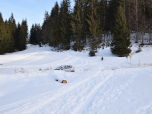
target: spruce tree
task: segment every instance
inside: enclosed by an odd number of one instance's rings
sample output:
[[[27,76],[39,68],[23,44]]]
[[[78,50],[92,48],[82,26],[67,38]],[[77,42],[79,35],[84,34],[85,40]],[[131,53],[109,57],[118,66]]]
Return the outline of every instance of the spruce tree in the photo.
[[[28,34],[28,30],[27,21],[25,20],[23,20],[21,26],[20,35],[19,39],[20,37],[19,42],[19,50],[21,51],[26,49],[27,40]]]
[[[120,6],[119,6],[115,22],[115,25],[113,35],[113,39],[111,45],[111,52],[116,55],[120,56],[124,56],[129,55],[129,53],[132,51],[129,49],[130,43],[131,45],[130,38],[130,32],[129,32],[126,20],[124,13],[124,11],[122,7]]]
[[[40,24],[35,24],[35,36],[37,43],[37,45],[38,43],[41,48],[42,40],[41,33],[41,29]]]
[[[76,42],[74,46],[74,50],[76,51],[77,50],[82,50],[82,40],[84,36],[83,35],[83,24],[81,16],[82,11],[81,10],[80,3],[78,1],[74,1],[76,2],[74,10],[74,13],[72,15],[72,19],[71,23],[73,35],[74,39]]]
[[[21,34],[21,27],[20,23],[18,23],[16,28],[16,32],[15,43],[15,49],[19,50],[19,45]]]
[[[49,26],[49,19],[50,17],[47,11],[45,11],[45,16],[44,21],[42,27],[41,33],[42,43],[44,44],[49,43],[48,31],[49,27],[48,24]]]
[[[12,35],[11,28],[9,25],[9,21],[11,20],[7,21],[6,19],[5,23],[5,27],[7,35],[6,34],[5,40],[7,41],[5,45],[5,53],[8,52],[13,52],[14,50],[14,40]]]
[[[59,6],[57,2],[56,3],[54,7],[51,12],[51,15],[49,23],[49,33],[48,31],[49,35],[49,38],[51,46],[55,47],[59,47],[60,39],[59,40],[60,36],[59,21]]]
[[[63,2],[61,4],[59,16],[60,22],[60,28],[59,26],[60,30],[60,36],[62,44],[61,42],[61,48],[64,49],[68,49],[70,45],[70,35],[71,31],[70,20],[69,15],[70,17],[70,9],[69,11],[70,5],[70,1],[68,0],[63,0]]]
[[[30,31],[30,43],[32,44],[36,44],[35,31],[35,27],[33,23],[32,26],[32,27]]]
[[[9,52],[13,52],[15,49],[15,41],[16,33],[15,35],[16,29],[16,25],[15,20],[13,16],[13,15],[12,13],[10,19],[9,17],[8,23],[10,31],[10,37],[9,48]],[[9,32],[8,31],[8,33],[9,33]]]
[[[102,30],[99,28],[101,28],[100,25],[100,19],[98,13],[97,15],[97,10],[99,5],[98,4],[98,0],[90,0],[92,1],[88,3],[90,3],[90,15],[88,15],[88,19],[86,19],[89,25],[89,33],[90,31],[88,41],[90,45],[91,50],[96,50],[97,48],[97,44],[101,43],[102,39]]]
[[[16,31],[16,22],[14,18],[13,13],[12,13],[10,18],[9,19],[9,25],[11,32],[11,39],[13,43],[11,44],[12,48],[11,50],[14,51],[15,47],[15,43]]]
[[[3,20],[1,12],[0,15],[0,54],[3,54],[7,52],[6,49],[7,39],[6,41],[7,34],[4,21]]]

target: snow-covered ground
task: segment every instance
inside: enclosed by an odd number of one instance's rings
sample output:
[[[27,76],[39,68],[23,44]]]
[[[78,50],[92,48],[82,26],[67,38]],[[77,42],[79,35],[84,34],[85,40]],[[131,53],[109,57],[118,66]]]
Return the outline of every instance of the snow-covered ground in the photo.
[[[28,45],[27,50],[19,52],[11,53],[3,55],[0,55],[0,64],[0,114],[68,114],[152,114],[152,46],[143,47],[141,53],[135,53],[139,47],[133,45],[131,54],[132,58],[121,57],[117,57],[111,54],[109,47],[104,49],[105,50],[100,49],[95,57],[88,57],[88,51],[82,52],[67,51],[61,52],[55,52],[50,50],[50,47],[42,47],[40,48],[37,46]],[[54,71],[53,69],[61,65],[73,65],[75,68],[75,72]],[[67,84],[60,83],[61,80],[67,80]],[[104,60],[102,61],[100,60],[103,55]],[[55,79],[59,79],[58,83]]]

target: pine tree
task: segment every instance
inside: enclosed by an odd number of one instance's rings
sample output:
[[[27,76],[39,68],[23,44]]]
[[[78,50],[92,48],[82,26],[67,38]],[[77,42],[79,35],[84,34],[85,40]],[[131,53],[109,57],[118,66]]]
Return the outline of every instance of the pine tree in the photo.
[[[35,35],[36,37],[35,31],[35,27],[33,23],[32,26],[32,27],[30,31],[30,43],[32,44],[36,44],[36,40]]]
[[[60,22],[60,28],[59,26],[60,30],[60,35],[62,44],[61,42],[61,48],[64,49],[68,49],[70,45],[70,35],[71,31],[70,20],[69,16],[70,14],[69,7],[70,9],[70,1],[68,0],[63,0],[63,2],[61,4],[59,16]]]
[[[13,52],[14,50],[14,41],[12,33],[11,28],[9,24],[10,22],[9,21],[11,20],[7,21],[6,19],[5,23],[5,27],[7,35],[5,38],[5,40],[7,40],[6,44],[5,45],[5,53],[8,52]]]
[[[113,32],[114,27],[115,23],[116,15],[117,15],[118,7],[123,4],[123,0],[110,0],[109,3],[107,10],[108,10],[107,15],[106,13],[107,17],[107,26],[109,30],[109,31]]]
[[[83,10],[82,8],[84,16],[83,17],[83,21],[81,22],[85,23],[83,25],[83,31],[85,43],[87,43],[86,40],[87,42],[87,38],[90,32],[89,28],[89,24],[88,24],[87,20],[89,20],[88,14],[89,16],[91,13],[90,9],[90,5],[89,5],[91,1],[92,0],[84,0],[83,2],[84,6],[83,4]]]
[[[18,49],[20,51],[27,49],[26,48],[28,34],[27,30],[28,31],[27,21],[25,20],[23,20],[21,26],[19,22],[18,25],[16,29],[16,41],[15,39],[16,49]]]
[[[42,36],[41,30],[42,32],[40,25],[41,24],[35,24],[35,37],[37,42],[35,43],[39,44],[39,45],[41,48],[42,40],[41,34]]]
[[[7,42],[6,38],[7,34],[5,27],[5,24],[2,17],[2,15],[0,12],[0,54],[2,54],[6,53],[6,46]]]
[[[97,15],[97,10],[99,5],[97,0],[92,0],[90,3],[90,15],[88,15],[88,18],[90,19],[86,19],[89,25],[89,32],[90,30],[88,41],[90,45],[91,50],[96,50],[97,48],[97,44],[101,43],[102,37],[102,32],[100,28],[100,19],[98,13]]]
[[[51,12],[51,15],[49,23],[50,27],[48,28],[50,28],[49,31],[49,36],[50,44],[52,44],[52,46],[57,47],[59,47],[60,39],[59,40],[60,36],[59,21],[59,6],[57,2],[56,3],[54,7]]]
[[[11,17],[10,17],[8,22],[10,31],[11,33],[10,37],[10,41],[9,48],[10,46],[9,51],[12,52],[15,50],[15,40],[16,34],[15,33],[16,29],[16,25],[15,20],[13,16],[13,14],[11,14]]]
[[[80,16],[81,20],[80,18],[82,24],[83,24],[82,34],[81,41],[81,42],[83,46],[87,43],[86,40],[87,42],[87,37],[85,36],[88,36],[89,30],[89,26],[87,21],[85,20],[88,19],[88,15],[90,14],[88,2],[88,0],[77,0],[79,5],[80,5]]]
[[[20,23],[18,23],[16,28],[16,32],[15,43],[15,49],[19,50],[19,45],[21,34],[20,30],[21,32],[21,27]]]
[[[129,55],[129,53],[132,51],[129,49],[130,43],[131,45],[130,38],[130,32],[129,32],[126,20],[124,13],[124,11],[122,7],[120,6],[119,5],[117,16],[115,21],[115,25],[113,35],[113,39],[111,45],[111,52],[116,55],[120,56],[124,56]]]
[[[74,12],[72,15],[72,19],[71,23],[73,34],[74,39],[76,42],[74,46],[74,50],[76,51],[77,50],[82,50],[82,40],[84,36],[83,33],[83,24],[81,16],[82,11],[81,10],[80,3],[78,1],[74,1],[76,2]]]
[[[47,11],[45,11],[45,16],[44,21],[42,27],[41,33],[42,43],[44,44],[49,43],[49,38],[48,35],[49,37],[48,33],[49,25],[48,27],[49,23],[49,19],[50,17]]]
[[[26,48],[27,40],[28,34],[27,30],[28,31],[27,21],[25,20],[23,20],[21,26],[20,35],[19,39],[20,37],[19,42],[19,48],[18,48],[21,52],[21,50],[25,50]]]

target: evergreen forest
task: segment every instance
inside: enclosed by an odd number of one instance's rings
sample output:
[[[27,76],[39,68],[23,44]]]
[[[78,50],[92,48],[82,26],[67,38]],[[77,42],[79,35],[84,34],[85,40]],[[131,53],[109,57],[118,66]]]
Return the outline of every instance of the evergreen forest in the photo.
[[[102,46],[111,46],[112,53],[118,55],[125,55],[130,53],[129,47],[130,45],[130,34],[134,33],[137,35],[133,39],[135,43],[139,43],[140,39],[144,45],[143,37],[145,33],[149,33],[149,38],[148,43],[151,44],[152,38],[152,0],[75,0],[75,5],[71,8],[70,4],[70,0],[63,0],[59,5],[57,1],[49,14],[49,12],[45,10],[44,21],[42,25],[38,24],[33,24],[30,30],[29,39],[27,36],[27,23],[25,19],[20,25],[19,22],[16,26],[15,20],[12,15],[8,20],[4,21],[0,13],[0,55],[8,52],[12,52],[16,50],[22,50],[26,49],[26,43],[28,42],[32,44],[41,46],[47,44],[48,44],[58,50],[65,50],[72,49],[76,51],[81,51],[86,46],[90,47],[91,50],[96,50]],[[117,44],[123,42],[123,44],[117,51]],[[127,52],[125,53],[119,52],[123,49]]]
[[[20,23],[16,24],[16,22],[13,16],[13,14],[11,14],[11,17],[7,20],[4,21],[1,12],[0,15],[0,54],[10,53],[12,52],[25,50],[26,48],[28,33],[28,29],[27,22],[26,20],[22,20],[22,21],[21,25]]]

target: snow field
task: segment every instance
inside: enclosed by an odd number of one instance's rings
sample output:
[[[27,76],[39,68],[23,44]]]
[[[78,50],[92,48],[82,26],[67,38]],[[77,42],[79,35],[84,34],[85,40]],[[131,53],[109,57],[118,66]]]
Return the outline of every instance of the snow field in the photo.
[[[152,51],[151,47],[144,47],[140,53],[135,53],[138,47],[132,47],[132,58],[130,64],[130,59],[127,60],[125,57],[117,57],[112,55],[109,48],[105,48],[104,50],[100,49],[96,57],[88,57],[88,52],[81,52],[65,51],[61,53],[59,52],[52,52],[49,47],[38,47],[29,45],[27,50],[21,52],[17,52],[0,56],[1,63],[4,63],[0,67],[0,113],[11,114],[102,114],[151,114],[152,112],[152,58]],[[71,65],[75,67],[76,72],[72,72],[54,71],[53,69],[61,65],[66,65]],[[60,83],[62,79],[66,79],[68,83],[64,84]],[[105,57],[103,61],[101,61],[101,56]],[[56,82],[55,79],[59,79],[59,82]],[[140,58],[140,64],[138,63]]]

